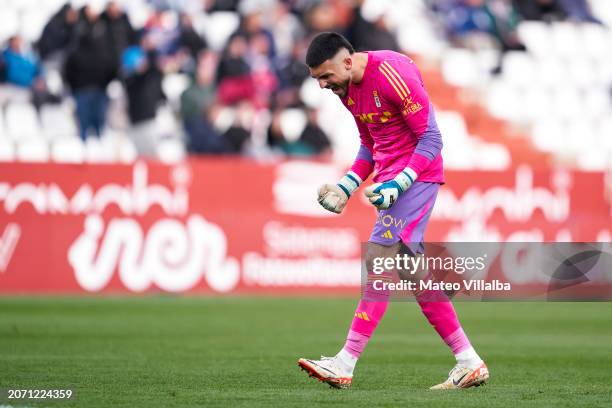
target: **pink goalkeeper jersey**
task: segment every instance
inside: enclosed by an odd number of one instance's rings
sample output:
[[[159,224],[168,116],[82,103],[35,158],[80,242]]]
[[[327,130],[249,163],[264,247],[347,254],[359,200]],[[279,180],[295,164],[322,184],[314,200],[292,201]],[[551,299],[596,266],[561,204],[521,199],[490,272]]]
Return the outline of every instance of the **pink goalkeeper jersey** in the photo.
[[[436,123],[433,109],[424,86],[419,70],[412,60],[403,54],[391,51],[370,51],[362,81],[358,84],[350,83],[347,96],[340,99],[354,117],[360,133],[361,146],[352,170],[365,180],[373,169],[375,173],[374,182],[388,181],[409,165],[417,175],[417,181],[444,183],[444,178],[441,151],[442,145],[441,136]]]

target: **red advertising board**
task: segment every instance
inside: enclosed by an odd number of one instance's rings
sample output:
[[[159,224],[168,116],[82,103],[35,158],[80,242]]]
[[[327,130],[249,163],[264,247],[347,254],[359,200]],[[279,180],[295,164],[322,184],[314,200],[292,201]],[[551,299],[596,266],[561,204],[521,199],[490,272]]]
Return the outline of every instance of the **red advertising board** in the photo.
[[[360,243],[366,241],[377,218],[375,209],[358,193],[341,216],[328,213],[317,205],[315,194],[318,184],[337,180],[345,170],[329,163],[294,161],[263,165],[246,159],[210,158],[190,160],[177,165],[141,162],[130,165],[88,165],[0,163],[0,293],[131,293],[154,292],[198,293],[317,293],[351,291],[360,283]],[[447,183],[441,190],[425,237],[429,241],[609,241],[612,228],[610,205],[605,196],[604,174],[558,171],[533,172],[528,166],[501,172],[446,172]],[[601,277],[601,283],[612,284],[612,275]],[[535,284],[522,276],[520,284]]]

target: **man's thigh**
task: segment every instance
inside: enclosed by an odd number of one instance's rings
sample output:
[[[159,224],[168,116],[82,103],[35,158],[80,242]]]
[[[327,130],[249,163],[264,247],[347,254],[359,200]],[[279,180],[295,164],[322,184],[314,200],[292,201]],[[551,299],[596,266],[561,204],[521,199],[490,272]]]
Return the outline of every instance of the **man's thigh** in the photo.
[[[422,253],[422,245],[424,232],[432,212],[440,185],[437,183],[415,182],[410,189],[400,196],[397,201],[390,209],[378,211],[377,218],[368,242],[386,246],[394,246],[401,241],[415,253]]]

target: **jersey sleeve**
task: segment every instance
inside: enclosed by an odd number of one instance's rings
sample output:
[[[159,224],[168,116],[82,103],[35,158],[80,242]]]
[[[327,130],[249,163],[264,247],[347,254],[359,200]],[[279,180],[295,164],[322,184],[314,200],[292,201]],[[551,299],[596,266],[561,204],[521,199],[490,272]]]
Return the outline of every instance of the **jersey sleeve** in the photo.
[[[361,144],[359,150],[352,166],[351,165],[351,170],[360,177],[362,181],[365,181],[372,172],[374,167],[373,152],[373,140],[366,125],[362,123],[356,118],[355,119],[359,131]]]
[[[378,68],[381,75],[381,93],[385,101],[395,106],[414,136],[418,138],[417,145],[408,165],[417,175],[427,168],[434,159],[439,155],[442,148],[442,141],[440,132],[436,125],[433,108],[418,72],[412,71],[410,65],[414,64],[409,60],[404,61],[393,60],[382,62]]]

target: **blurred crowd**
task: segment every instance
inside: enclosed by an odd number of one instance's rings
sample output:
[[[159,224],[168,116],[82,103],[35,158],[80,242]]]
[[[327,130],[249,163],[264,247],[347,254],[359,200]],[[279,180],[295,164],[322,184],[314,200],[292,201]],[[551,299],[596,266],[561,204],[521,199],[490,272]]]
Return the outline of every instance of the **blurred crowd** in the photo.
[[[397,38],[385,18],[384,2],[355,0],[149,0],[150,12],[142,25],[135,28],[119,0],[109,1],[71,2],[64,5],[45,23],[40,39],[29,45],[18,34],[9,38],[0,58],[0,108],[16,100],[28,100],[38,108],[46,104],[58,104],[70,97],[74,102],[74,114],[81,138],[98,137],[104,133],[112,107],[108,89],[111,83],[121,84],[123,101],[114,108],[127,116],[125,130],[141,155],[154,156],[156,144],[164,136],[156,120],[161,108],[168,107],[179,122],[187,151],[193,153],[250,153],[258,149],[277,155],[305,155],[324,154],[330,150],[330,140],[318,123],[316,108],[303,104],[299,89],[310,74],[303,61],[309,40],[316,32],[333,30],[344,33],[357,50],[399,49]],[[514,31],[520,20],[558,21],[563,20],[599,22],[591,13],[587,0],[426,0],[425,4],[443,27],[450,43],[466,47],[480,47],[485,42],[501,50],[525,50]],[[240,21],[219,47],[212,45],[200,26],[196,27],[193,19],[216,13],[234,14]],[[182,87],[176,103],[172,104],[164,93],[163,79],[176,74],[190,78]],[[46,73],[55,70],[61,73],[61,85],[50,86]],[[291,127],[300,117],[303,125]],[[288,111],[302,113],[298,116],[286,115]]]
[[[593,15],[587,0],[426,0],[441,22],[448,38],[455,46],[465,47],[475,49],[486,47],[492,47],[498,49],[503,53],[509,51],[525,51],[525,47],[519,40],[516,29],[520,21],[534,21],[553,22],[566,21],[600,23]],[[501,62],[495,69],[496,73],[501,72]]]

